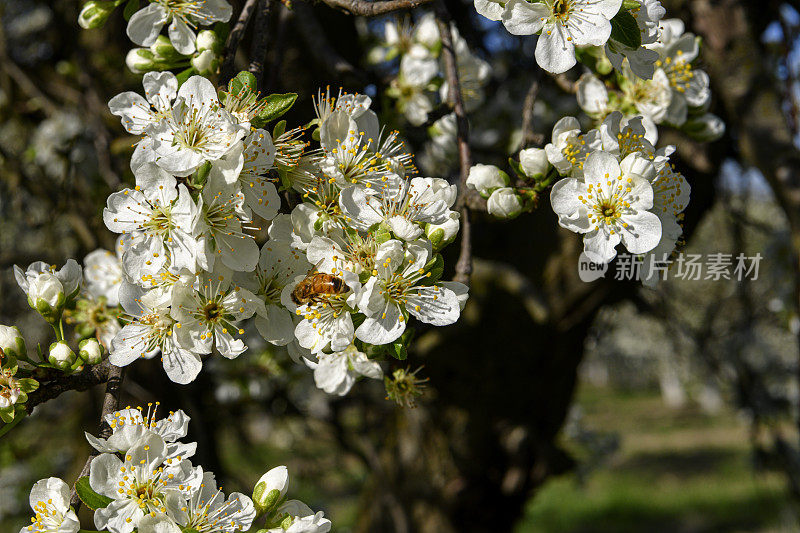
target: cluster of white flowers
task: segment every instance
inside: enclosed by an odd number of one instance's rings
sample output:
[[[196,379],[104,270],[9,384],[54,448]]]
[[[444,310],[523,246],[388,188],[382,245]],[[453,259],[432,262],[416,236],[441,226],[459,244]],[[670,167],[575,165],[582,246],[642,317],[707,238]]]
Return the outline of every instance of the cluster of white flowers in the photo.
[[[648,78],[635,73],[632,62],[618,67],[615,83],[619,90],[609,90],[606,83],[591,73],[583,74],[577,84],[577,100],[582,109],[599,122],[611,112],[617,110],[629,117],[642,116],[648,139],[651,143],[656,143],[658,135],[656,125],[668,125],[680,128],[694,138],[706,142],[718,139],[724,132],[724,123],[716,116],[707,112],[711,102],[711,94],[708,75],[703,71],[692,66],[699,54],[699,40],[694,34],[684,32],[684,23],[676,18],[660,22],[660,38],[644,48],[655,55],[654,70]]]
[[[150,0],[147,6],[138,11],[126,13],[130,6],[139,7],[138,3],[127,2],[125,15],[129,17],[126,33],[132,42],[146,48],[134,48],[127,55],[126,62],[131,71],[137,73],[166,70],[174,68],[184,68],[187,76],[192,73],[211,74],[218,67],[222,44],[214,30],[205,30],[195,33],[199,26],[211,26],[218,22],[228,22],[232,14],[232,6],[225,0]],[[78,19],[80,26],[86,29],[102,27],[116,8],[122,4],[122,0],[89,0],[83,6]],[[163,28],[168,25],[167,36],[162,35]]]
[[[429,113],[433,111],[438,102],[446,101],[449,87],[444,75],[441,37],[433,13],[428,13],[412,24],[397,20],[386,22],[381,43],[371,51],[369,58],[374,64],[399,58],[398,70],[386,94],[394,98],[398,110],[411,124],[418,126],[427,123]],[[472,52],[453,24],[451,28],[461,91],[466,112],[471,112],[480,106],[485,100],[484,88],[491,76],[490,65]]]
[[[555,183],[550,194],[551,203],[562,227],[584,235],[584,253],[595,263],[609,263],[616,255],[616,248],[620,241],[631,254],[657,254],[660,260],[673,251],[682,231],[680,224],[682,213],[688,204],[691,189],[685,178],[668,161],[675,148],[670,146],[656,150],[646,138],[640,116],[624,123],[620,112],[612,112],[598,128],[583,134],[576,118],[567,117],[559,121],[553,129],[552,142],[545,147],[549,161],[563,178]]]
[[[396,132],[383,132],[366,96],[320,94],[316,106],[319,148],[311,149],[299,130],[269,132],[251,125],[264,106],[244,88],[225,94],[222,102],[209,80],[195,75],[180,86],[171,73],[149,73],[144,76],[145,97],[131,92],[118,95],[108,104],[129,132],[141,135],[131,162],[137,186],[110,195],[103,217],[108,229],[123,235],[119,247],[122,281],[110,252],[93,258],[92,264],[106,263],[91,286],[102,292],[116,288],[118,301],[130,318],[111,343],[110,362],[120,366],[159,353],[168,376],[177,383],[192,382],[202,367],[202,358],[215,351],[231,359],[245,352],[243,321],[254,316],[258,332],[273,345],[288,346],[292,355],[314,367],[316,383],[327,392],[345,394],[357,375],[381,378],[380,366],[363,355],[363,346],[398,343],[410,316],[437,326],[455,323],[467,294],[465,285],[439,281],[442,259],[434,252],[453,240],[458,229],[458,214],[450,209],[456,200],[456,187],[441,179],[414,176],[415,169]],[[288,214],[277,214],[281,205],[276,183],[299,193],[303,200]],[[252,231],[269,222],[267,241],[260,250]]]
[[[258,481],[252,497],[236,492],[226,495],[217,486],[214,474],[192,464],[189,459],[196,452],[196,443],[181,443],[188,430],[189,417],[179,410],[162,419],[157,419],[157,404],[147,410],[127,408],[107,415],[105,421],[113,431],[106,440],[86,433],[87,441],[100,453],[92,460],[88,478],[77,481],[76,488],[79,497],[94,513],[94,525],[98,530],[113,533],[180,533],[184,531],[211,533],[232,533],[249,530],[258,517],[264,517],[269,533],[324,533],[330,530],[331,524],[320,511],[316,513],[300,501],[284,499],[288,486],[288,472],[285,466],[273,468]],[[76,533],[81,529],[78,517],[70,505],[70,490],[65,482],[55,477],[38,481],[31,490],[30,503],[35,515],[29,525],[19,532]]]

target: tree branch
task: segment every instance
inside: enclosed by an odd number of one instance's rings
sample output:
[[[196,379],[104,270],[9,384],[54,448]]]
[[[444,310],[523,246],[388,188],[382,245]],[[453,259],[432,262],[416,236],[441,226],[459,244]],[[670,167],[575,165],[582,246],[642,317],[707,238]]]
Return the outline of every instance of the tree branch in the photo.
[[[223,62],[221,70],[220,85],[226,85],[234,77],[234,67],[235,55],[258,0],[247,0],[233,28],[227,38],[223,52]]]
[[[99,437],[106,439],[110,437],[113,431],[106,421],[106,416],[118,410],[119,410],[121,388],[124,377],[125,369],[109,364],[109,369],[99,427]],[[93,447],[76,481],[89,474],[92,460],[97,455],[97,451]],[[75,484],[73,484],[70,503],[77,510],[81,503],[76,491]]]
[[[471,165],[471,154],[469,144],[469,125],[463,103],[458,73],[457,62],[450,25],[452,20],[443,0],[438,0],[435,9],[437,23],[441,37],[442,45],[442,51],[445,62],[445,74],[448,85],[448,99],[456,116],[457,132],[457,141],[459,154],[460,168],[458,194],[455,207],[461,214],[461,235],[460,254],[455,268],[456,272],[454,280],[468,284],[470,275],[472,271],[472,253],[470,209],[467,205],[466,198],[468,192],[466,183]]]
[[[322,0],[322,2],[333,8],[344,11],[349,14],[370,17],[386,14],[401,10],[412,9],[431,2],[434,0],[383,0],[377,1],[355,0]]]
[[[544,141],[544,134],[534,132],[534,108],[540,87],[541,69],[537,69],[524,101],[522,113],[522,147],[526,148],[532,145],[541,146]]]
[[[39,388],[28,395],[28,400],[25,405],[29,415],[37,405],[58,397],[63,393],[71,390],[84,391],[99,384],[108,382],[111,377],[111,369],[116,368],[106,360],[100,364],[87,367],[82,371],[69,376],[57,371],[45,373],[45,378],[52,377],[49,381],[45,382],[34,373],[34,377],[41,383]]]
[[[253,36],[253,40],[251,44],[250,57],[251,61],[248,69],[255,77],[259,86],[263,85],[262,80],[267,53],[269,46],[269,26],[272,3],[272,0],[260,0],[259,8],[256,14]]]

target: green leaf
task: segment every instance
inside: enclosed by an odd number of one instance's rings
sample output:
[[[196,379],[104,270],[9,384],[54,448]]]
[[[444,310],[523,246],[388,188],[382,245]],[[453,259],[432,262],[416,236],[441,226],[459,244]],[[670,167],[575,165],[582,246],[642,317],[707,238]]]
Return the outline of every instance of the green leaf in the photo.
[[[262,100],[264,103],[262,110],[258,113],[258,119],[264,123],[269,122],[278,118],[287,112],[294,104],[298,96],[296,93],[287,93],[285,94],[273,94],[266,97]]]
[[[9,432],[27,416],[27,412],[24,408],[24,406],[18,405],[17,408],[11,407],[12,415],[12,420],[6,423],[0,430],[0,438]]]
[[[134,13],[139,10],[140,4],[140,0],[128,0],[128,1],[124,8],[123,12],[123,16],[126,21],[130,20]]]
[[[39,385],[38,381],[32,378],[22,378],[18,380],[18,382],[21,392],[28,393],[38,389]]]
[[[241,71],[228,83],[228,91],[230,94],[237,95],[242,92],[256,92],[257,85],[257,81],[254,75],[248,71]]]
[[[628,10],[639,8],[641,8],[642,4],[641,4],[640,0],[624,0],[622,4],[621,9]]]
[[[85,476],[77,480],[75,487],[77,493],[80,499],[86,506],[92,510],[103,508],[110,504],[113,500],[96,492],[90,487],[89,476]]]
[[[612,27],[611,38],[628,47],[635,49],[641,47],[641,34],[636,20],[630,12],[626,10],[621,10],[611,21]]]

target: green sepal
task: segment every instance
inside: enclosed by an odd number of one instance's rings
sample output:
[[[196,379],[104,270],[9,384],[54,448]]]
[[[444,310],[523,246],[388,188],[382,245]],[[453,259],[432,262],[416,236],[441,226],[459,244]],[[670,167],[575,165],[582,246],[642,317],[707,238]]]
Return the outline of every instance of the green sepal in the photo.
[[[281,184],[279,191],[280,192],[286,191],[292,189],[292,182],[289,177],[287,172],[278,168],[278,174]]]
[[[10,371],[11,376],[17,373],[18,367],[17,359],[14,357],[9,355],[5,355],[5,361],[2,366],[3,369]]]
[[[128,0],[123,10],[123,16],[126,21],[129,21],[133,14],[139,10],[140,4],[140,0]]]
[[[374,234],[376,243],[381,244],[390,240],[392,236],[391,231],[386,223],[382,222],[374,229]]]
[[[206,183],[211,170],[212,166],[211,162],[206,161],[191,175],[188,181],[193,189],[202,189]]]
[[[39,388],[39,382],[32,378],[19,378],[17,382],[22,393],[29,393],[34,391]]]
[[[114,500],[96,492],[90,487],[89,476],[84,476],[77,480],[75,487],[77,493],[80,499],[86,506],[92,510],[104,508]]]
[[[428,262],[424,268],[426,275],[420,282],[421,285],[431,285],[440,280],[443,274],[445,263],[443,257],[440,253],[436,253],[432,259]]]
[[[508,161],[510,166],[515,173],[519,179],[525,180],[529,179],[523,170],[520,162],[510,157],[509,156]]]
[[[612,29],[610,38],[630,48],[636,49],[641,46],[641,34],[636,20],[630,12],[623,9],[611,20]]]
[[[0,420],[7,424],[11,423],[14,419],[16,410],[14,405],[10,405],[4,408],[0,408]]]
[[[199,533],[197,529],[186,527],[181,527],[181,532],[184,533]]]
[[[286,130],[286,120],[282,120],[277,123],[273,129],[273,135],[272,133],[273,140],[276,139],[282,135]]]
[[[407,359],[407,350],[405,345],[403,341],[399,340],[392,343],[390,352],[392,356],[401,361]]]
[[[621,10],[629,10],[639,8],[643,7],[640,1],[641,0],[624,0],[621,7]]]

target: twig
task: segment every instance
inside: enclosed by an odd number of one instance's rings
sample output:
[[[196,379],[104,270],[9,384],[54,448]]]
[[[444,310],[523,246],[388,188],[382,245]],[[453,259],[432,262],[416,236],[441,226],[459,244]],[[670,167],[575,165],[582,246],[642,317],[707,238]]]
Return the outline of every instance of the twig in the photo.
[[[534,109],[540,86],[541,69],[537,69],[536,73],[527,93],[524,101],[522,113],[522,147],[526,148],[532,145],[541,146],[544,140],[544,135],[534,132]]]
[[[234,69],[235,55],[258,0],[247,0],[233,28],[227,38],[223,52],[223,62],[221,70],[220,85],[226,85],[234,76]]]
[[[372,17],[386,14],[401,10],[412,9],[424,5],[434,0],[383,0],[379,1],[353,0],[322,0],[322,2],[333,8],[345,11],[350,14],[368,17]]]
[[[550,74],[550,76],[555,82],[563,91],[568,93],[573,94],[577,93],[577,84],[569,79],[566,75],[562,73],[563,74]]]
[[[84,391],[99,384],[109,381],[111,374],[112,365],[107,361],[96,365],[91,366],[78,373],[67,375],[59,372],[49,381],[41,384],[40,388],[34,391],[28,395],[28,400],[25,404],[28,413],[32,412],[33,408],[40,404],[57,397],[63,393],[71,390],[80,391]],[[40,382],[44,381],[36,377]]]
[[[250,54],[251,61],[248,69],[255,77],[260,87],[263,85],[262,80],[267,53],[269,46],[269,26],[272,0],[260,0],[259,7],[256,15]]]
[[[460,168],[458,195],[455,207],[461,214],[461,235],[460,254],[455,267],[456,272],[454,280],[468,284],[470,275],[472,271],[472,255],[470,209],[466,203],[467,187],[466,183],[471,165],[471,154],[469,144],[469,127],[463,103],[458,73],[457,62],[450,25],[451,19],[443,0],[438,0],[435,9],[436,18],[442,42],[442,51],[445,62],[445,73],[448,85],[448,99],[456,116],[457,132],[457,141],[459,154]]]
[[[106,420],[106,416],[118,410],[119,410],[121,386],[124,378],[125,369],[109,364],[109,372],[100,420],[99,429],[99,437],[106,439],[110,437],[113,431]],[[97,451],[92,449],[76,481],[89,474],[92,460],[97,455]],[[81,503],[76,491],[75,484],[73,484],[70,503],[77,510]]]

